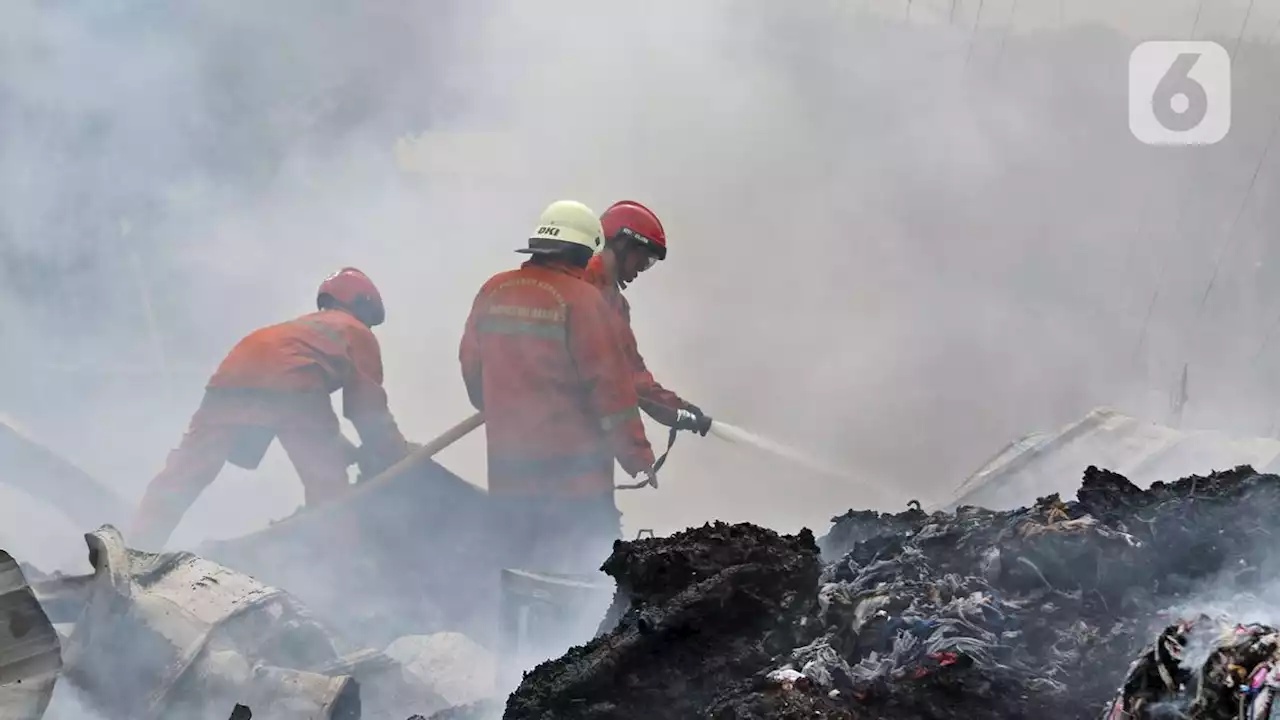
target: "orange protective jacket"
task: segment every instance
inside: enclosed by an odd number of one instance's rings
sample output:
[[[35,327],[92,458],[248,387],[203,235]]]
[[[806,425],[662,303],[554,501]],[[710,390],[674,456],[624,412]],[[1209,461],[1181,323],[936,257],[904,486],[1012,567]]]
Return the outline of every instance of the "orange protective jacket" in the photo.
[[[380,346],[372,330],[348,313],[338,310],[324,310],[257,330],[244,338],[229,353],[208,382],[205,401],[197,418],[201,424],[259,425],[266,427],[312,427],[336,430],[338,423],[328,396],[339,389],[343,391],[343,415],[353,423],[370,454],[393,462],[404,456],[408,446],[389,409],[385,390]]]
[[[638,344],[631,326],[631,312],[629,304],[615,281],[610,278],[604,266],[602,255],[595,255],[589,263],[584,274],[584,279],[596,286],[610,308],[614,329],[632,375],[641,408],[656,421],[669,427],[675,423],[677,410],[698,410],[695,406],[661,385],[649,370],[638,349]]]
[[[613,458],[633,477],[651,467],[655,460],[639,414],[637,396],[623,355],[611,329],[608,308],[596,288],[582,280],[582,271],[564,264],[529,261],[516,270],[495,274],[479,291],[467,321],[459,352],[462,376],[473,405],[484,412],[488,445],[488,476],[491,495],[588,497],[613,492]]]

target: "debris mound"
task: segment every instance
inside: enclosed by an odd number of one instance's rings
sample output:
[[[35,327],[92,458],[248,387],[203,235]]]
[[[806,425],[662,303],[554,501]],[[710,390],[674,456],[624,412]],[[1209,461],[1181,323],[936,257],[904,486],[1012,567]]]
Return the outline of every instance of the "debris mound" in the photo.
[[[439,711],[427,718],[420,715],[411,717],[407,720],[496,720],[502,717],[504,706],[503,701],[496,699],[486,699],[477,702],[458,706]]]
[[[1203,616],[1193,620],[1184,620],[1167,627],[1131,666],[1120,693],[1101,720],[1143,720],[1172,717],[1194,720],[1268,720],[1280,707],[1275,701],[1280,685],[1280,633],[1272,626],[1255,623],[1223,627]],[[1197,659],[1191,651],[1197,646],[1210,648],[1196,668],[1191,665]]]
[[[1047,495],[1028,508],[999,512],[973,507],[929,514],[917,506],[895,515],[856,510],[836,518],[820,549],[808,530],[790,537],[750,525],[711,524],[666,538],[619,542],[602,568],[618,583],[618,596],[599,637],[533,669],[508,700],[505,718],[770,718],[928,719],[1095,718],[1113,708],[1131,662],[1176,614],[1193,607],[1209,593],[1249,588],[1268,575],[1269,528],[1280,513],[1280,477],[1256,474],[1250,467],[1139,489],[1121,475],[1089,467],[1074,502]],[[1146,692],[1156,708],[1170,706],[1168,687],[1152,684],[1159,670],[1140,670],[1135,692]]]
[[[740,685],[779,653],[795,646],[816,606],[815,587],[821,570],[818,549],[810,531],[789,537],[753,525],[714,523],[663,538],[619,542],[602,569],[618,581],[618,602],[628,607],[612,632],[534,669],[508,700],[505,719],[514,720],[553,717],[576,718],[688,718],[717,700],[716,695]]]

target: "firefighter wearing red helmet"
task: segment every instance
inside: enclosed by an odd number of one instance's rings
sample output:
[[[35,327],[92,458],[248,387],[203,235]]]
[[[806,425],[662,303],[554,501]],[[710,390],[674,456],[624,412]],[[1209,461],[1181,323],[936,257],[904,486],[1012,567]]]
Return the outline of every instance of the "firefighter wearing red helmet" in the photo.
[[[652,484],[655,459],[640,417],[634,383],[611,326],[610,311],[597,289],[581,279],[585,266],[604,243],[596,213],[576,201],[557,201],[544,210],[526,248],[518,250],[533,257],[516,269],[502,272],[487,280],[476,295],[458,350],[462,376],[472,405],[484,412],[487,442],[488,488],[503,546],[503,566],[567,572],[589,572],[599,566],[620,534],[620,519],[614,499],[613,471],[615,458],[629,476],[643,475]]]
[[[632,373],[641,408],[656,421],[675,430],[689,430],[705,436],[711,427],[712,419],[699,408],[657,382],[638,350],[638,344],[631,326],[630,304],[621,292],[643,272],[667,256],[667,241],[664,229],[656,214],[638,202],[624,200],[615,203],[606,210],[600,218],[605,238],[605,247],[588,265],[585,278],[599,288],[613,312],[617,334]]]
[[[325,279],[317,292],[317,311],[289,321],[255,330],[235,345],[208,381],[205,395],[178,447],[170,453],[164,468],[150,483],[130,526],[130,539],[142,547],[161,548],[199,494],[215,480],[226,462],[247,469],[256,469],[273,440],[278,438],[302,481],[307,506],[339,498],[349,487],[347,468],[358,461],[364,473],[372,475],[402,459],[410,448],[390,412],[384,387],[380,346],[371,329],[386,320],[381,294],[365,274],[348,266]],[[340,388],[343,392],[343,412],[358,432],[364,446],[358,449],[342,434],[329,397]]]

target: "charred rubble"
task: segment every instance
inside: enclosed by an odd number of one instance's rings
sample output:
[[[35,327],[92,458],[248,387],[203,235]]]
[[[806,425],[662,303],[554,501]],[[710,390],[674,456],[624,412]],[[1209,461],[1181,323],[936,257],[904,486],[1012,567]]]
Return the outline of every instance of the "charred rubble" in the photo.
[[[1165,628],[1156,639],[1132,664],[1120,692],[1100,720],[1183,718],[1194,720],[1267,720],[1280,716],[1280,703],[1276,702],[1280,687],[1280,631],[1269,625],[1253,623],[1224,627],[1212,617],[1203,616],[1177,622]]]
[[[751,525],[710,524],[665,538],[619,542],[603,568],[619,585],[606,634],[532,670],[508,700],[503,718],[653,718],[781,719],[794,718],[1090,718],[1157,717],[1169,708],[1195,718],[1233,718],[1266,687],[1280,638],[1266,625],[1223,626],[1218,617],[1179,622],[1208,593],[1252,590],[1273,573],[1271,527],[1280,515],[1280,478],[1245,468],[1139,489],[1120,475],[1090,467],[1074,502],[1050,495],[1019,511],[996,512],[973,507],[929,514],[915,506],[900,514],[852,512],[838,518],[820,545],[808,531],[785,536]],[[1184,658],[1181,651],[1193,626],[1205,634],[1203,657]]]
[[[1195,720],[1269,720],[1280,681],[1280,613],[1268,607],[1280,585],[1272,527],[1280,512],[1280,478],[1245,468],[1139,489],[1122,476],[1090,467],[1074,501],[1048,495],[1027,508],[999,512],[973,507],[929,514],[916,505],[897,515],[850,510],[819,541],[808,530],[789,536],[749,524],[711,523],[667,537],[617,543],[602,569],[617,582],[617,592],[596,638],[530,670],[509,698],[474,701],[475,694],[447,694],[408,682],[407,665],[377,651],[350,652],[292,597],[234,571],[186,553],[155,555],[129,550],[110,526],[88,535],[95,574],[81,578],[43,578],[0,556],[0,609],[9,608],[9,625],[0,624],[0,645],[20,652],[0,656],[0,705],[40,718],[55,678],[62,675],[108,718],[137,718],[148,698],[116,687],[122,668],[112,650],[150,638],[158,648],[182,649],[182,663],[161,653],[128,677],[158,677],[152,686],[181,685],[169,670],[187,664],[192,678],[219,679],[175,694],[202,705],[198,716],[235,717],[282,716],[282,707],[324,707],[324,717],[398,718],[419,711],[411,720],[651,719],[784,720],[807,718],[916,720],[951,719],[1142,720],[1173,717]],[[75,620],[71,637],[58,638],[50,623]],[[181,598],[199,599],[200,613],[175,612]],[[422,661],[428,675],[447,684],[437,663]],[[48,661],[36,666],[24,661],[34,648]]]
[[[118,530],[108,525],[86,535],[92,574],[81,576],[47,576],[0,551],[0,719],[35,720],[82,716],[86,712],[106,720],[135,720],[139,718],[228,718],[249,720],[253,713],[281,720],[399,720],[413,710],[433,711],[450,705],[435,689],[433,677],[423,677],[385,652],[350,645],[289,593],[187,552],[151,553],[128,548]],[[68,707],[51,702],[56,684],[67,686]],[[54,623],[72,629],[63,637]]]

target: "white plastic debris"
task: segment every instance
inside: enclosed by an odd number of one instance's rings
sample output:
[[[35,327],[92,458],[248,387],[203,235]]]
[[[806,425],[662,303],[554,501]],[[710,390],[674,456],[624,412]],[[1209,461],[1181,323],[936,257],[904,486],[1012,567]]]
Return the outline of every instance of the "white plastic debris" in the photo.
[[[452,706],[467,704],[495,696],[495,659],[491,653],[465,635],[453,631],[426,636],[403,636],[392,642],[385,650],[385,654],[399,662],[411,673],[441,696]]]
[[[802,673],[790,667],[785,667],[772,672],[767,676],[768,680],[779,685],[786,686],[792,685],[801,679],[805,677]]]

